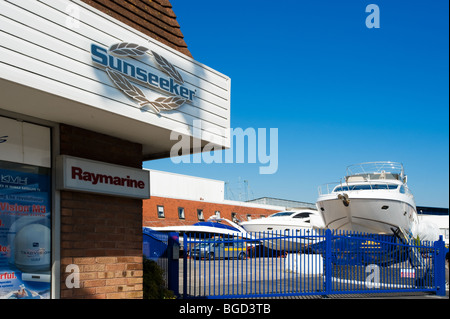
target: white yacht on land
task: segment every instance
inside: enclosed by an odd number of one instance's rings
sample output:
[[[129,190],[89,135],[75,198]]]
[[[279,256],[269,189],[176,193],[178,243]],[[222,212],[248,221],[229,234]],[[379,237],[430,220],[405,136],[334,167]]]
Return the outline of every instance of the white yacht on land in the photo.
[[[288,211],[283,211],[275,213],[265,218],[252,219],[252,220],[241,222],[240,225],[242,227],[248,232],[286,231],[295,230],[317,228],[323,228],[323,222],[320,215],[317,210],[308,208],[304,209],[295,209]]]
[[[271,239],[262,241],[266,247],[276,250],[291,252],[301,251],[307,248],[309,245],[318,241],[319,237],[317,237],[315,229],[325,228],[321,215],[317,210],[308,208],[302,209],[298,208],[287,211],[283,211],[275,213],[265,218],[254,219],[240,223],[240,226],[257,238],[261,239],[266,238]]]
[[[319,195],[316,205],[324,220],[326,227],[330,229],[354,231],[381,234],[391,234],[396,228],[401,228],[415,236],[418,220],[414,198],[407,185],[407,180],[402,164],[391,162],[370,162],[348,166],[344,182],[329,184],[319,187]]]

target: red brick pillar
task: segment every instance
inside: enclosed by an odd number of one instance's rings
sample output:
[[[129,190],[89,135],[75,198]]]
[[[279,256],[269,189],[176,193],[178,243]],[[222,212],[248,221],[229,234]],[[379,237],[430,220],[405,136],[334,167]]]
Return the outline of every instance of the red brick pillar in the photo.
[[[127,298],[142,298],[143,294],[142,247],[142,200],[69,191],[61,191],[61,223],[60,227],[61,249],[61,298],[113,298],[118,299]],[[142,145],[125,141],[101,134],[66,125],[60,125],[60,153],[62,154],[136,168],[142,168]],[[80,288],[71,288],[66,285],[66,278],[72,272],[66,272],[68,265],[74,265],[79,268]]]

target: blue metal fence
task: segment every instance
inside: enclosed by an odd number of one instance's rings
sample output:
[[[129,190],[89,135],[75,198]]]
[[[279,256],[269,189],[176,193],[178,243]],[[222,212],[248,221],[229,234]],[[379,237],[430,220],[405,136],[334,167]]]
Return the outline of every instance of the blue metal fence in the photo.
[[[407,242],[401,237],[322,230],[314,231],[301,230],[295,233],[275,232],[255,233],[253,239],[217,236],[212,238],[199,235],[192,236],[184,235],[183,244],[184,253],[182,294],[184,298],[226,298],[324,295],[358,293],[415,292],[422,291],[433,292],[439,295],[445,295],[445,248],[444,241],[415,243]]]
[[[166,288],[173,291],[175,295],[179,295],[179,242],[178,233],[168,232],[159,232],[143,226],[143,253],[144,257],[153,261],[164,271],[164,281]]]

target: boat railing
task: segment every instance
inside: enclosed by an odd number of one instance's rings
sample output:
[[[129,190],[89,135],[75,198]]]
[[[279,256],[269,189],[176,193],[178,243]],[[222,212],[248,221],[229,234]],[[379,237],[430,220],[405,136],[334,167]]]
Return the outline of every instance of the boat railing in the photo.
[[[407,186],[408,185],[393,183],[388,180],[364,180],[364,183],[359,183],[355,181],[354,183],[348,183],[348,181],[343,181],[324,184],[320,185],[318,189],[319,196],[324,195],[330,194],[337,188],[337,192],[353,191],[376,190],[397,190],[401,193],[409,195],[413,195]]]
[[[402,163],[392,162],[367,162],[365,163],[361,163],[348,166],[346,170],[347,174],[346,175],[347,177],[354,176],[363,176],[369,179],[378,179],[382,178],[391,179],[397,179],[403,181],[404,177],[404,171]]]
[[[322,195],[324,195],[331,194],[335,187],[339,185],[342,185],[342,181],[338,182],[333,182],[320,185],[319,184],[318,190],[319,196]]]
[[[389,189],[397,189],[398,185],[396,184],[391,188],[392,182],[393,180],[402,182],[403,184],[399,190],[402,193],[410,194],[410,191],[405,183],[407,182],[402,163],[394,162],[367,162],[348,166],[346,176],[338,182],[334,182],[320,185],[318,188],[319,195],[324,195],[331,194],[338,185],[342,186],[342,190],[362,190]],[[358,183],[363,183],[363,185]]]

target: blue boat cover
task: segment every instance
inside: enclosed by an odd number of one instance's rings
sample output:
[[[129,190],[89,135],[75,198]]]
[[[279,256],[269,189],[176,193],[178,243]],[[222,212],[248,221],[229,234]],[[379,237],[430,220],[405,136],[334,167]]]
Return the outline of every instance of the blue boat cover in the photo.
[[[233,231],[235,231],[239,232],[240,231],[236,228],[229,225],[224,224],[216,222],[199,222],[193,225],[196,226],[200,226],[213,227],[218,228],[225,229]]]

